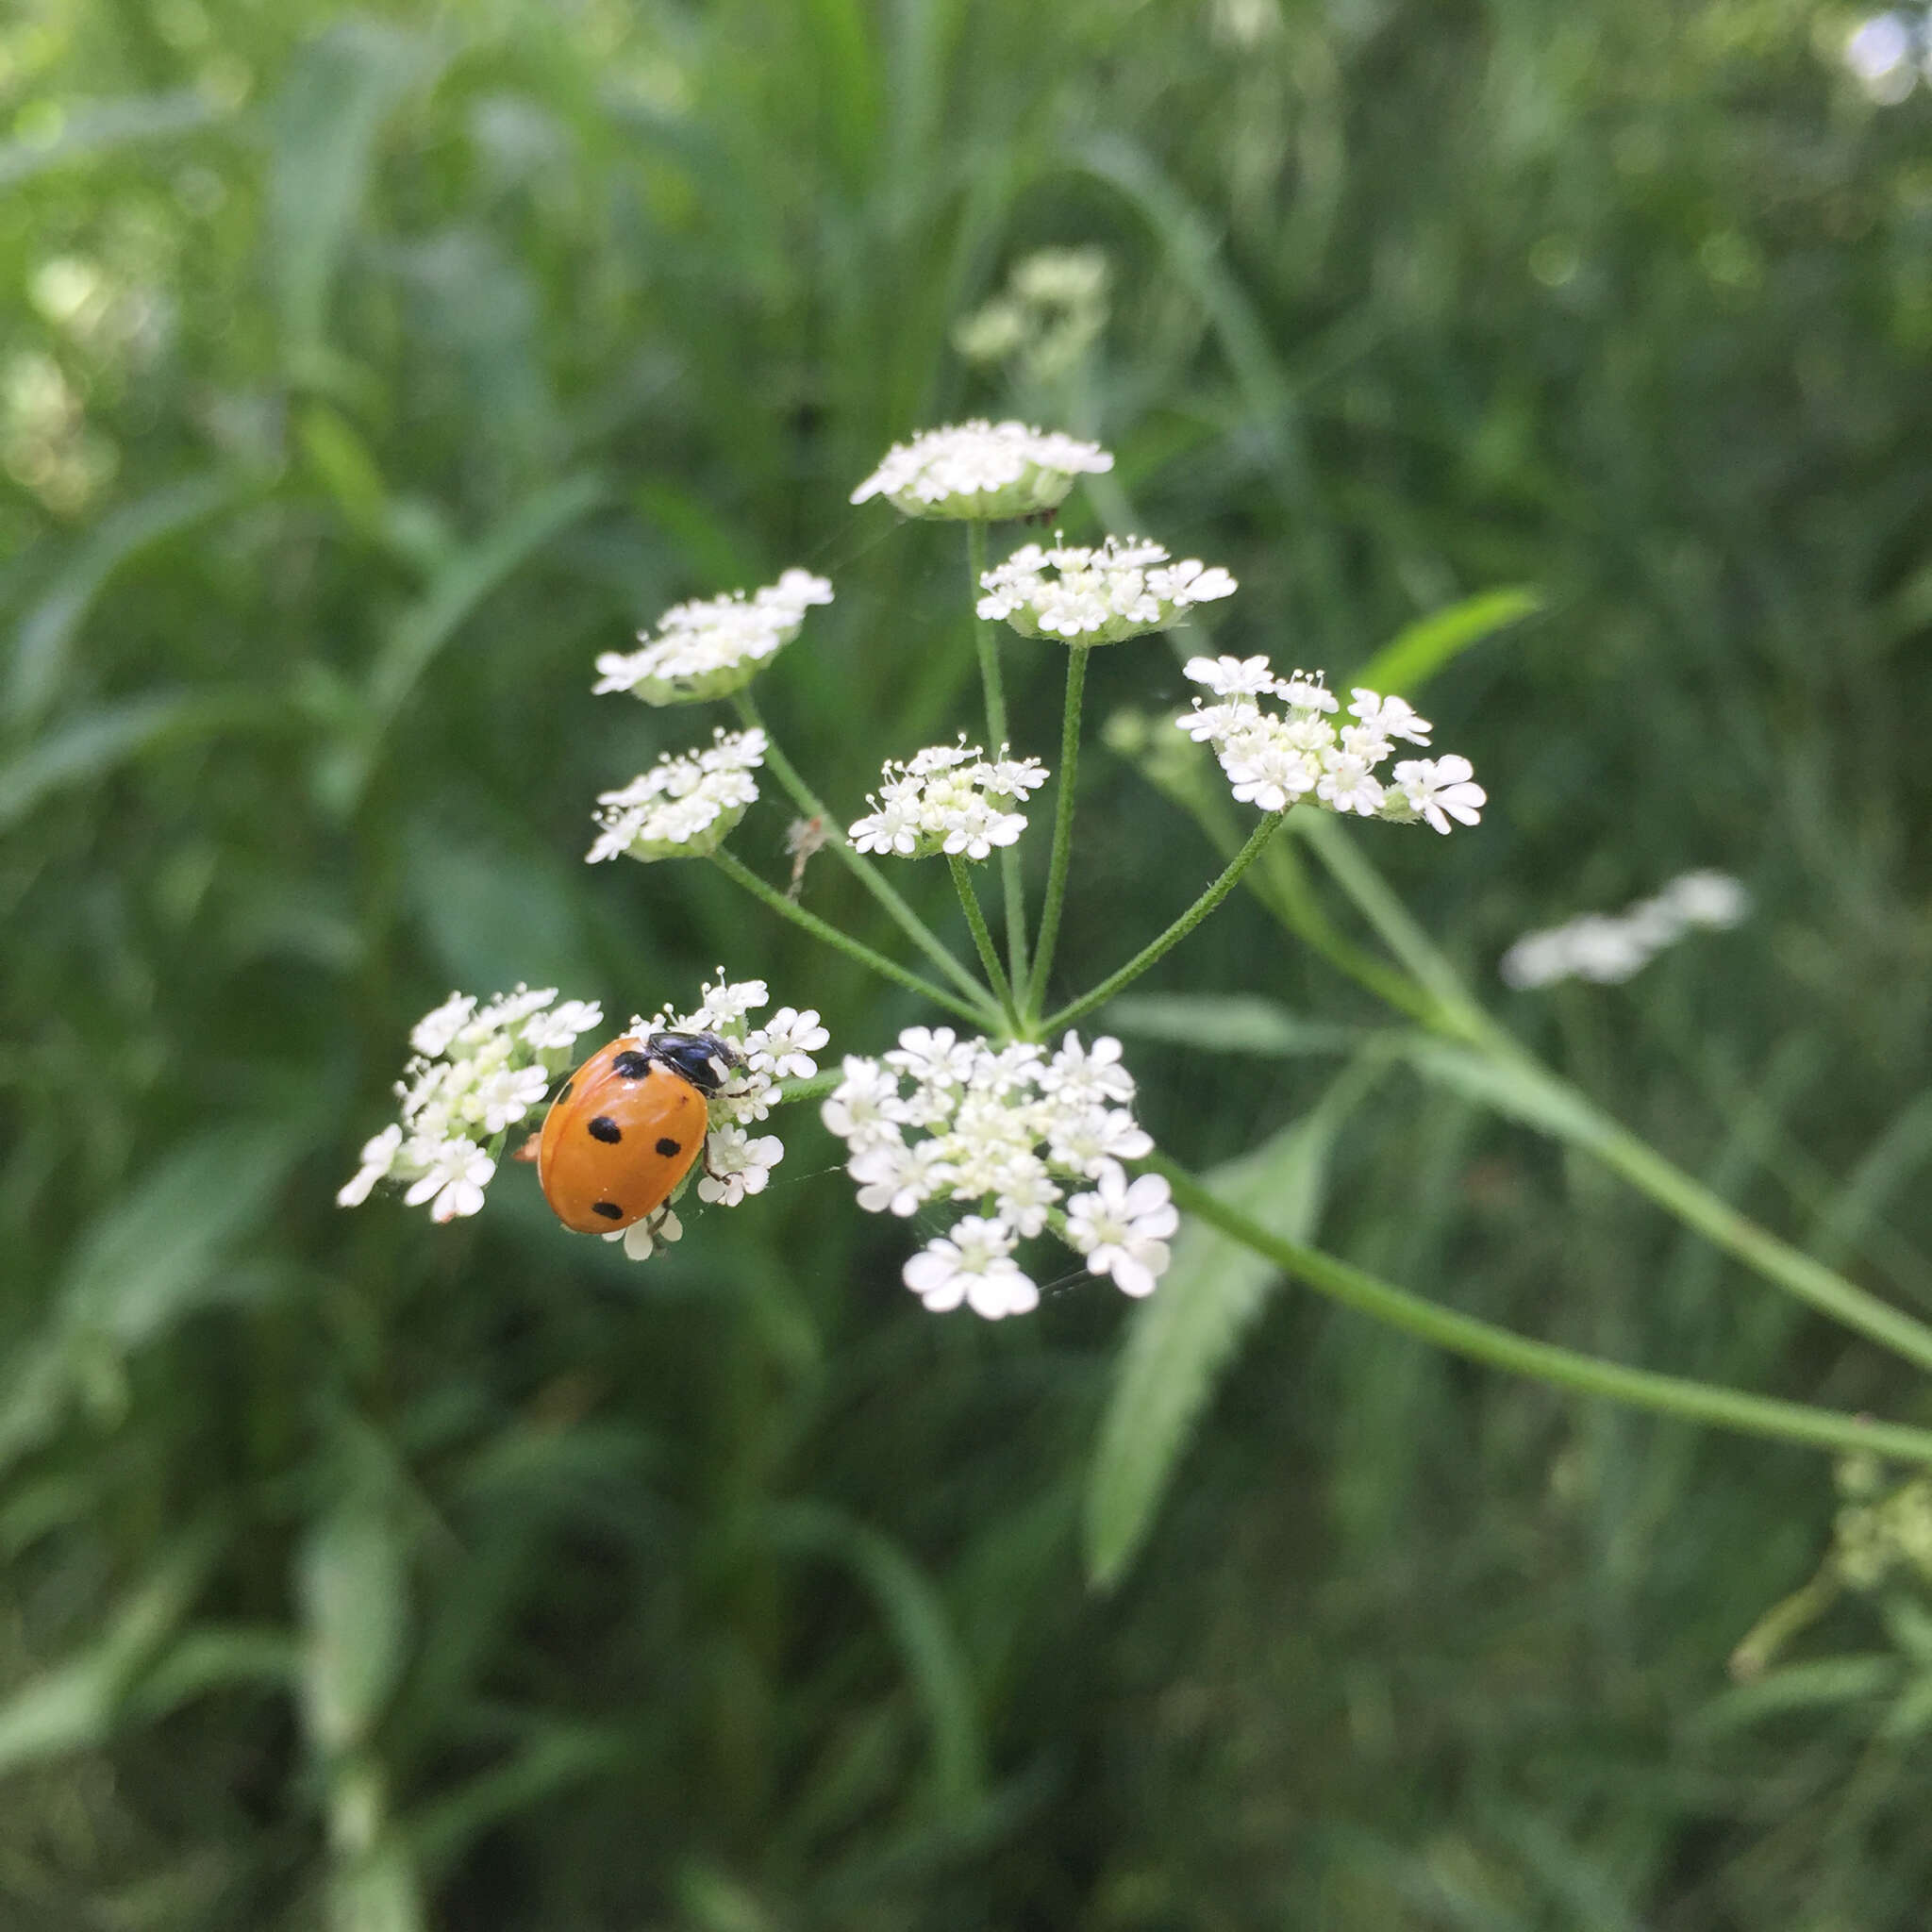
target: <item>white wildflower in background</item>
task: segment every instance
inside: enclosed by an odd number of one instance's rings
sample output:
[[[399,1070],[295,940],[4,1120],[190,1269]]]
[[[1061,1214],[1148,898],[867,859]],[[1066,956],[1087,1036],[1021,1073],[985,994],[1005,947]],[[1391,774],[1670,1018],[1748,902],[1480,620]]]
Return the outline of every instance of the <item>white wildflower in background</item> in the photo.
[[[753,771],[762,763],[767,735],[759,728],[731,734],[719,727],[709,748],[682,755],[665,754],[655,766],[622,789],[598,795],[601,809],[593,815],[601,832],[585,857],[592,864],[623,855],[646,862],[664,858],[704,857],[715,852],[758,795]]]
[[[1028,543],[981,577],[980,618],[1006,622],[1024,636],[1058,638],[1075,644],[1105,644],[1175,626],[1194,606],[1232,595],[1238,586],[1227,571],[1190,558],[1174,563],[1159,543],[1109,537],[1099,549],[1069,547],[1057,536],[1053,548]]]
[[[1868,96],[1879,105],[1893,106],[1905,101],[1921,78],[1932,78],[1932,10],[1892,9],[1865,18],[1848,35],[1843,51],[1844,63]]]
[[[1749,892],[1738,880],[1717,871],[1690,871],[1669,882],[1657,896],[1635,902],[1616,915],[1586,914],[1564,924],[1525,934],[1507,950],[1498,965],[1504,982],[1520,990],[1539,988],[1575,976],[1603,984],[1626,981],[1691,929],[1725,929],[1740,924],[1750,911]]]
[[[950,1029],[914,1027],[881,1059],[847,1057],[841,1081],[821,1110],[826,1128],[844,1141],[860,1208],[906,1217],[935,1202],[963,1203],[974,1209],[906,1263],[903,1278],[931,1309],[967,1306],[989,1320],[1031,1309],[1038,1289],[1012,1256],[1017,1243],[1052,1228],[1097,1274],[1107,1274],[1130,1295],[1146,1294],[1166,1267],[1176,1217],[1165,1180],[1147,1174],[1129,1182],[1121,1162],[1145,1157],[1153,1142],[1133,1118],[1134,1083],[1111,1037],[1086,1045],[1070,1030],[1053,1054],[1028,1042],[1000,1046]],[[1084,1187],[1062,1208],[1069,1184]]]
[[[1004,745],[999,758],[987,760],[979,747],[968,747],[962,739],[957,745],[926,748],[906,762],[887,761],[879,792],[867,796],[874,810],[848,828],[854,845],[858,852],[917,858],[941,853],[984,861],[994,847],[1015,844],[1028,822],[1018,808],[1050,774],[1036,758],[1012,759]]]
[[[475,996],[458,993],[420,1021],[409,1037],[416,1053],[394,1090],[400,1102],[400,1123],[389,1125],[363,1147],[358,1173],[337,1193],[340,1206],[364,1203],[379,1180],[404,1184],[406,1205],[429,1204],[432,1219],[442,1222],[477,1213],[497,1163],[493,1149],[506,1131],[540,1108],[551,1084],[572,1063],[577,1038],[601,1026],[602,1009],[594,1003],[572,1000],[554,1006],[557,991],[519,988],[480,1004]]]
[[[954,327],[953,344],[967,360],[984,364],[1017,359],[1023,378],[1034,384],[1055,382],[1073,370],[1102,335],[1108,317],[1109,263],[1103,248],[1090,246],[1036,251],[1014,265],[1005,291]]]
[[[1427,747],[1433,726],[1402,699],[1356,687],[1343,723],[1338,697],[1326,690],[1319,674],[1278,677],[1266,657],[1190,659],[1183,674],[1222,702],[1208,704],[1197,698],[1191,710],[1174,722],[1195,741],[1211,744],[1237,800],[1274,813],[1305,800],[1337,812],[1395,823],[1425,823],[1441,834],[1449,832],[1452,821],[1474,826],[1487,799],[1467,759],[1454,753],[1436,759],[1403,759],[1382,775],[1398,741]],[[1266,698],[1279,699],[1284,710],[1263,708]]]
[[[1058,432],[1043,432],[1012,420],[994,425],[978,420],[918,433],[909,444],[894,444],[874,473],[851,492],[854,505],[882,494],[908,517],[998,522],[1054,508],[1064,499],[1077,475],[1105,473],[1114,464],[1110,452]]]
[[[712,1033],[734,1048],[741,1062],[717,1094],[707,1096],[708,1130],[705,1155],[693,1170],[700,1200],[728,1208],[763,1191],[785,1150],[779,1137],[746,1132],[770,1115],[782,1079],[808,1079],[817,1073],[816,1055],[829,1040],[816,1010],[784,1006],[761,1024],[752,1024],[750,1016],[770,1003],[769,990],[764,980],[729,981],[720,967],[717,982],[704,985],[699,1005],[684,1014],[663,1009],[650,1021],[634,1016],[627,1031],[642,1044],[657,1031]],[[605,1240],[622,1243],[629,1258],[646,1260],[658,1245],[680,1238],[681,1224],[669,1204]]]
[[[741,689],[797,634],[808,607],[833,602],[831,583],[802,569],[793,569],[748,596],[741,591],[711,599],[683,603],[663,613],[655,636],[639,635],[644,647],[633,653],[605,653],[597,658],[595,693],[625,692],[657,707],[724,696]]]

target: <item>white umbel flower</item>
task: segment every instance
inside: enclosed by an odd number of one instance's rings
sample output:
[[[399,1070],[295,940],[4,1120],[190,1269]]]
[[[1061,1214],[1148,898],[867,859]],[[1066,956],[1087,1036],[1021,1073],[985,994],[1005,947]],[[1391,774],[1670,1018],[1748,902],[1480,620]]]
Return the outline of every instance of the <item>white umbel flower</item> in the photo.
[[[956,1225],[952,1238],[937,1238],[905,1263],[902,1278],[932,1312],[944,1312],[965,1305],[988,1320],[1031,1311],[1039,1303],[1038,1288],[1009,1257],[1014,1243],[1011,1231],[999,1220],[968,1215]]]
[[[405,1205],[429,1204],[432,1218],[441,1223],[480,1210],[505,1133],[538,1109],[551,1083],[570,1063],[577,1038],[602,1025],[602,1010],[594,1002],[570,1001],[555,1007],[556,990],[520,988],[484,1002],[458,992],[418,1023],[409,1035],[416,1053],[396,1088],[401,1117],[363,1146],[358,1172],[337,1194],[340,1206],[363,1204],[380,1180],[405,1184]]]
[[[1024,637],[1050,637],[1083,645],[1109,644],[1139,635],[1174,628],[1197,605],[1228,597],[1238,586],[1227,571],[1191,559],[1174,562],[1161,545],[1134,538],[1108,538],[1099,549],[1070,547],[1058,536],[1053,548],[1028,543],[982,576],[977,614],[988,621],[1005,621]]]
[[[1636,901],[1617,914],[1586,914],[1558,926],[1527,933],[1512,944],[1499,962],[1499,973],[1507,984],[1524,991],[1576,977],[1598,983],[1620,983],[1633,977],[1659,952],[1677,942],[1692,928],[1724,929],[1738,924],[1750,914],[1750,896],[1744,886],[1725,874],[1707,870],[1689,873],[1671,880],[1655,897]]]
[[[1001,521],[1038,513],[1061,504],[1077,475],[1105,473],[1112,468],[1113,455],[1095,444],[1008,420],[997,425],[976,420],[918,433],[908,444],[894,444],[875,471],[851,493],[855,506],[882,494],[906,516],[961,521]]]
[[[1155,1187],[1128,1186],[1118,1163],[1148,1154],[1153,1142],[1132,1117],[1134,1084],[1115,1039],[1102,1037],[1086,1045],[1070,1030],[1051,1058],[1030,1042],[996,1047],[982,1038],[960,1039],[951,1028],[908,1028],[883,1060],[848,1057],[841,1083],[821,1109],[824,1123],[845,1145],[860,1208],[903,1218],[947,1200],[973,1211],[905,1266],[906,1282],[934,1309],[967,1306],[988,1318],[1032,1307],[1038,1291],[1010,1257],[1016,1241],[1057,1227],[1096,1273],[1109,1273],[1128,1293],[1144,1293],[1166,1264],[1161,1219],[1154,1208]],[[1097,1188],[1075,1233],[1072,1205],[1059,1210],[1069,1184]],[[1109,1251],[1097,1267],[1090,1257],[1104,1246]]]
[[[1172,1258],[1169,1241],[1179,1224],[1168,1182],[1158,1174],[1142,1174],[1129,1183],[1122,1168],[1110,1164],[1100,1174],[1095,1191],[1074,1196],[1067,1205],[1068,1242],[1086,1257],[1090,1273],[1110,1274],[1122,1291],[1138,1298],[1151,1292]]]
[[[1013,845],[1026,827],[1026,817],[1015,808],[1050,775],[1036,758],[1012,759],[1003,745],[1000,757],[988,760],[978,747],[967,747],[962,740],[957,746],[926,748],[907,762],[887,761],[879,792],[867,796],[874,810],[848,828],[853,844],[859,852],[916,858],[941,853],[984,861],[994,847]]]
[[[647,862],[667,858],[704,857],[715,852],[758,795],[753,771],[762,764],[767,735],[759,728],[731,734],[720,727],[710,747],[688,754],[664,754],[656,765],[622,789],[598,795],[600,808],[593,816],[601,830],[586,857],[591,864],[622,856]]]
[[[748,595],[742,591],[674,607],[660,618],[656,635],[639,634],[643,648],[632,653],[605,653],[596,659],[596,693],[625,692],[654,706],[694,702],[730,694],[741,688],[798,633],[808,608],[834,600],[829,581],[799,568]]]
[[[1379,775],[1398,740],[1427,746],[1433,727],[1404,700],[1356,687],[1348,711],[1354,722],[1335,722],[1341,706],[1317,673],[1276,676],[1266,657],[1204,658],[1190,659],[1183,674],[1222,701],[1207,705],[1197,698],[1191,710],[1174,722],[1197,741],[1211,744],[1237,800],[1276,813],[1305,800],[1338,813],[1405,824],[1426,823],[1441,834],[1451,830],[1450,821],[1474,825],[1487,800],[1468,760],[1458,755],[1398,762],[1386,777]],[[1266,699],[1278,700],[1283,709],[1269,708]]]

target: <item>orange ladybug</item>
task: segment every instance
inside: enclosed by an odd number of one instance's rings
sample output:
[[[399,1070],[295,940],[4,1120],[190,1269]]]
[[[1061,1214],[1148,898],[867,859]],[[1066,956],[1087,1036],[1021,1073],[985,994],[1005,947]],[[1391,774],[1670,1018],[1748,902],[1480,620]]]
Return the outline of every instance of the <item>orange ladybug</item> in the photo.
[[[742,1061],[732,1045],[713,1034],[666,1031],[642,1040],[622,1035],[591,1057],[564,1082],[544,1121],[536,1149],[539,1176],[545,1198],[563,1224],[577,1232],[615,1232],[627,1227],[663,1204],[703,1151],[708,1127],[707,1096],[717,1093]]]

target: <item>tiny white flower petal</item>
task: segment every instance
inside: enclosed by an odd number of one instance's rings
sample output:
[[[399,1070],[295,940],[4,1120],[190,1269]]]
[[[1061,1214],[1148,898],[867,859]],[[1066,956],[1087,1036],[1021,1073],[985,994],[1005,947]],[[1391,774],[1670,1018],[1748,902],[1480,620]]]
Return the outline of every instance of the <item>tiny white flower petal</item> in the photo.
[[[1094,444],[1080,441],[1058,432],[1045,433],[1010,420],[995,425],[980,420],[918,433],[909,444],[894,444],[874,473],[851,492],[854,505],[882,494],[908,516],[979,521],[1009,519],[1054,508],[1065,497],[1076,475],[1102,473],[1112,468],[1112,455]]]
[[[366,1143],[360,1152],[358,1172],[339,1191],[336,1198],[339,1206],[351,1207],[364,1203],[377,1181],[387,1176],[394,1166],[402,1144],[403,1135],[401,1124],[391,1124]]]

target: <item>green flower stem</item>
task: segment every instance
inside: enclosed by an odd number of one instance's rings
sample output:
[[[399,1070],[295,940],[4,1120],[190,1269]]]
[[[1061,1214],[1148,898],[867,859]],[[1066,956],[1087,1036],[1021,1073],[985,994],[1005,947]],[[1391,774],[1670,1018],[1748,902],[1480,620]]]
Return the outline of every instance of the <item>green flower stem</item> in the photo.
[[[1070,646],[1052,854],[1046,893],[1023,1010],[1029,1021],[1039,1016],[1056,950],[1070,855],[1080,739],[1083,691],[1090,646],[1076,644]]]
[[[1006,1013],[1008,1026],[1018,1031],[1020,1020],[1007,975],[1001,965],[972,880],[969,862],[960,855],[948,855],[953,880],[981,959],[995,994]]]
[[[748,868],[728,850],[721,847],[709,857],[728,876],[780,915],[888,980],[916,992],[979,1026],[998,1024],[1004,1016],[981,989],[977,1004],[971,1004],[858,941],[793,902]]]
[[[1735,1431],[1839,1451],[1867,1453],[1913,1464],[1932,1464],[1932,1431],[1874,1421],[1799,1403],[1755,1395],[1684,1377],[1634,1369],[1527,1337],[1441,1307],[1328,1255],[1274,1235],[1222,1201],[1186,1171],[1158,1154],[1145,1163],[1169,1180],[1176,1205],[1326,1296],[1445,1350],[1548,1385]]]
[[[1682,1222],[1787,1292],[1923,1368],[1932,1369],[1932,1328],[1850,1282],[1844,1276],[1773,1235],[1683,1172],[1526,1051],[1468,994],[1454,968],[1413,920],[1374,867],[1331,822],[1299,828],[1307,843],[1434,1006],[1424,1024],[1474,1048],[1551,1094],[1583,1124],[1574,1139],[1596,1158]]]
[[[866,858],[853,848],[845,833],[778,746],[747,690],[735,695],[734,705],[744,726],[766,732],[765,762],[805,818],[819,820],[826,831],[828,846],[920,950],[947,974],[968,998],[982,1000],[983,987]]]
[[[986,525],[976,519],[966,524],[970,582],[970,600],[988,724],[987,756],[997,759],[1010,742],[994,625],[977,616],[977,606],[986,566]],[[1025,986],[1028,977],[1024,900],[1017,847],[1002,847],[999,859],[1012,987]]]
[[[1044,1039],[1109,1000],[1192,931],[1224,899],[1280,827],[1288,813],[1264,813],[1251,836],[1215,881],[1178,919],[1119,970],[1090,991],[1041,1022],[1036,1031]]]
[[[808,1078],[788,1080],[780,1084],[774,1097],[775,1105],[781,1106],[822,1099],[835,1091],[844,1077],[842,1072],[824,1072]]]

